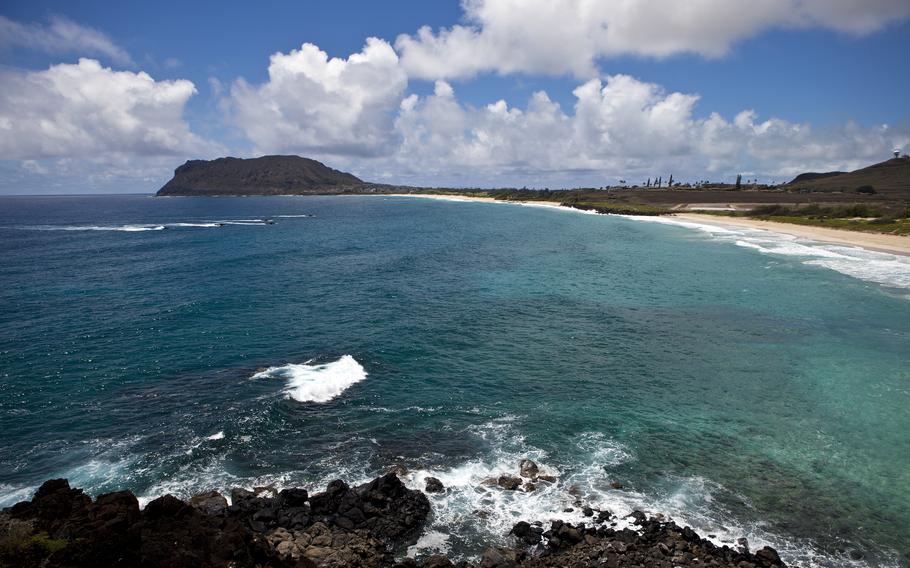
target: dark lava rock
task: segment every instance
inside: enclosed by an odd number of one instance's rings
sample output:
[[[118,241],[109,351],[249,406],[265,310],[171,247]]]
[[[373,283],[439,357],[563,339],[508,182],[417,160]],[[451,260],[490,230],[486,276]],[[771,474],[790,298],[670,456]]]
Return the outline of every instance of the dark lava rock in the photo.
[[[33,531],[20,536],[24,542],[41,544],[30,548],[24,556],[17,556],[22,548],[0,550],[0,565],[55,567],[90,567],[103,566],[182,567],[271,566],[289,566],[263,541],[238,522],[221,517],[210,516],[172,496],[167,495],[152,501],[141,513],[135,496],[129,492],[119,492],[102,495],[94,502],[80,490],[70,488],[66,480],[54,480],[43,485],[31,501],[21,503],[8,510],[11,518],[28,521]]]
[[[279,506],[290,508],[303,507],[307,502],[309,497],[307,490],[298,488],[288,488],[280,491],[277,497]]]
[[[394,474],[399,477],[405,477],[408,475],[409,471],[407,467],[399,464],[400,465],[393,466],[389,472]]]
[[[784,568],[776,552],[769,548],[752,555],[738,552],[726,547],[719,548],[709,541],[687,534],[691,529],[680,528],[674,522],[662,522],[656,517],[642,520],[640,532],[629,530],[616,531],[605,527],[587,527],[583,524],[574,525],[555,520],[543,534],[547,541],[547,547],[528,550],[488,549],[481,558],[481,566],[505,566],[527,568],[575,568],[605,566],[610,568],[633,567],[671,568],[676,567],[753,568]],[[519,521],[510,532],[524,544],[524,538],[541,527]]]
[[[425,491],[428,493],[439,493],[444,492],[445,488],[441,481],[434,477],[427,477],[425,484]]]
[[[229,506],[226,498],[216,491],[210,491],[195,495],[189,499],[189,505],[209,515],[218,515],[223,513]]]
[[[311,496],[309,501],[312,514],[327,525],[336,525],[348,530],[357,529],[366,531],[372,536],[394,546],[415,536],[417,531],[423,524],[430,512],[430,503],[424,493],[407,489],[395,474],[389,473],[370,482],[352,489],[342,481],[334,481],[330,483],[325,492]]]
[[[513,535],[525,544],[531,546],[536,545],[541,542],[542,538],[543,529],[539,527],[530,525],[529,523],[522,521],[515,524],[510,532]]]
[[[522,483],[522,478],[506,474],[500,476],[497,480],[497,485],[504,489],[513,491],[520,487]]]
[[[519,566],[519,562],[523,555],[522,553],[513,550],[500,548],[487,548],[481,557],[480,568],[514,568]]]
[[[531,524],[524,521],[520,521],[514,525],[510,532],[512,534],[519,538],[522,538],[526,536],[530,533]]]
[[[433,555],[426,559],[423,564],[422,563],[423,568],[454,568],[455,565],[446,557],[442,555]]]
[[[538,466],[533,460],[525,459],[520,462],[520,476],[533,479],[537,477],[539,470]]]
[[[304,489],[288,489],[277,494],[270,488],[232,490],[233,505],[228,508],[222,495],[212,492],[195,496],[192,506],[168,494],[153,501],[141,513],[136,499],[129,491],[103,495],[94,502],[80,490],[70,488],[66,480],[54,480],[43,485],[32,501],[21,503],[5,512],[9,520],[0,530],[18,530],[28,543],[31,534],[46,534],[45,547],[38,551],[0,553],[0,565],[61,567],[66,566],[220,567],[224,566],[379,567],[391,565],[390,549],[417,535],[431,508],[425,494],[407,489],[392,473],[353,489],[341,481],[331,482],[326,491],[310,497]]]
[[[754,553],[754,556],[759,560],[762,565],[771,566],[781,566],[783,564],[776,550],[770,547],[765,546]],[[858,558],[854,558],[855,561],[862,557]]]
[[[407,489],[393,473],[353,488],[340,481],[331,482],[325,491],[312,496],[300,489],[235,491],[237,502],[230,507],[208,506],[209,502],[223,504],[216,493],[200,494],[191,505],[169,495],[159,497],[140,512],[136,498],[129,491],[101,495],[94,501],[62,479],[43,484],[33,499],[0,512],[0,565],[33,568],[121,567],[302,568],[473,568],[464,561],[454,564],[442,555],[431,556],[420,561],[404,558],[395,563],[394,557],[418,535],[431,510],[425,493]],[[619,567],[785,568],[776,550],[766,547],[751,553],[701,539],[690,527],[680,527],[658,515],[651,518],[636,510],[632,515],[638,530],[552,521],[546,529],[541,522],[517,522],[509,533],[515,537],[516,548],[488,548],[479,560],[479,568],[577,568],[593,566]],[[583,508],[598,520],[610,518],[609,512]]]

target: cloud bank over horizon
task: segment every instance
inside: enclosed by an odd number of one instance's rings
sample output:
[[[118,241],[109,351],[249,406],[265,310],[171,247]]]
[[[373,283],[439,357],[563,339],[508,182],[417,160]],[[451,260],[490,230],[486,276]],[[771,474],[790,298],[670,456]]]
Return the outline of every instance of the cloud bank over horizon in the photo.
[[[708,58],[724,57],[738,42],[775,27],[832,29],[847,34],[868,34],[910,16],[910,5],[901,0],[772,0],[759,6],[745,1],[696,0],[681,5],[669,0],[602,2],[575,0],[555,4],[536,0],[464,0],[465,24],[433,31],[426,27],[392,42],[370,36],[359,52],[333,57],[313,43],[270,55],[265,80],[256,83],[237,76],[227,88],[211,89],[221,127],[239,136],[230,143],[195,132],[187,115],[198,87],[188,79],[157,80],[144,71],[115,70],[114,65],[134,66],[127,52],[102,33],[57,16],[48,25],[24,24],[0,16],[3,43],[47,52],[97,54],[113,64],[107,67],[94,58],[55,64],[42,71],[0,67],[0,166],[9,184],[34,187],[69,176],[104,187],[135,184],[152,191],[184,159],[286,153],[307,155],[374,181],[418,185],[564,187],[615,183],[620,178],[636,183],[652,176],[674,174],[677,180],[722,179],[739,173],[777,182],[807,170],[853,169],[885,158],[892,149],[910,146],[910,124],[845,124],[816,126],[763,115],[761,109],[743,108],[731,116],[700,107],[699,92],[676,92],[625,73],[604,73],[598,66],[612,56],[667,57],[689,52]],[[520,105],[498,97],[478,106],[459,99],[460,82],[483,73],[561,75],[573,76],[572,100],[561,105],[545,90],[538,90]],[[411,88],[430,80],[433,93],[417,94]]]

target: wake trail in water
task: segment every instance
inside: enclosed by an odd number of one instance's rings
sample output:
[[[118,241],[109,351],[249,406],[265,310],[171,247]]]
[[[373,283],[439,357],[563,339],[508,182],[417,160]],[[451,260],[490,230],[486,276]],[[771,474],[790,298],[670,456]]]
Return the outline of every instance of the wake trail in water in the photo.
[[[229,225],[238,226],[262,226],[275,224],[273,220],[268,218],[260,219],[236,219],[172,222],[150,223],[134,223],[115,225],[39,225],[13,226],[5,228],[40,231],[73,231],[77,232],[96,231],[131,232],[162,231],[168,229],[221,228]],[[281,216],[285,217],[297,217],[295,216]]]

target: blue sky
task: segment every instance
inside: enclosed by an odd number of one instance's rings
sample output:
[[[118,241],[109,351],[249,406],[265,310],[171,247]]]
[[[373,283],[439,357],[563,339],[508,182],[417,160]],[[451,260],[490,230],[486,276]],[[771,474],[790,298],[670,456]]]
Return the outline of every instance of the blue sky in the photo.
[[[539,0],[477,0],[468,5],[453,1],[245,3],[235,2],[5,2],[0,9],[0,56],[7,95],[0,94],[0,119],[11,123],[0,143],[0,193],[155,191],[186,158],[298,152],[378,181],[434,185],[597,185],[674,169],[678,179],[721,179],[741,172],[777,181],[803,169],[847,168],[884,159],[893,146],[906,147],[910,130],[910,9],[898,0],[842,1],[832,10],[819,0],[780,0],[792,7],[743,14],[708,11],[717,21],[683,9],[664,21],[667,0],[642,0],[639,15],[608,9],[596,14],[584,13],[583,2],[568,1],[541,19]],[[339,78],[326,79],[318,61],[301,65],[304,42],[349,65]],[[153,90],[137,96],[128,87],[118,100],[107,100],[105,82],[132,79],[144,71],[154,80]],[[153,112],[133,111],[160,96],[169,81],[193,84]],[[61,81],[99,82],[85,101],[71,102]],[[356,67],[371,70],[367,78],[346,58],[361,51],[370,36],[384,41]],[[288,55],[279,67],[293,76],[280,82],[270,77],[270,55]],[[109,125],[82,120],[85,115],[117,115]],[[80,57],[98,60],[101,70],[76,68]],[[532,103],[541,91],[558,110]],[[620,27],[631,29],[626,37],[609,35]],[[597,80],[580,98],[576,88]],[[426,38],[416,35],[421,26],[430,26]],[[46,74],[56,65],[58,78]]]

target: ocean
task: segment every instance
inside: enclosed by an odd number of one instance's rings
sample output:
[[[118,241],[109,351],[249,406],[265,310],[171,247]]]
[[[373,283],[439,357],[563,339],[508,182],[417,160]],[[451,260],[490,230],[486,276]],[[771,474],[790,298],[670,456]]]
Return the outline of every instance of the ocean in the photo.
[[[430,474],[442,480],[447,493],[431,495],[433,521],[410,552],[470,557],[501,541],[517,520],[583,519],[577,499],[624,514],[636,509],[663,513],[722,544],[746,536],[752,549],[768,544],[799,566],[908,566],[910,549],[910,262],[906,258],[742,229],[722,229],[671,220],[636,219],[526,206],[378,196],[228,198],[155,198],[148,196],[0,197],[0,507],[24,500],[47,478],[65,477],[91,494],[130,488],[145,502],[168,492],[184,498],[203,490],[271,485],[319,489],[335,477],[358,483],[404,465],[409,486],[419,489]],[[530,493],[492,490],[481,485],[488,476],[517,471],[522,458],[531,458],[560,481]]]

